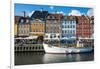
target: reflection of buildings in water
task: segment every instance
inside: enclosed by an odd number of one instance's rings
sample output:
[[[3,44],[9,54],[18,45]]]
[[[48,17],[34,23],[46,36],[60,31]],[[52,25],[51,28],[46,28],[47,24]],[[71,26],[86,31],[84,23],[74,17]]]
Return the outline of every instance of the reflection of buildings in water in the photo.
[[[21,53],[20,51],[19,53],[15,53],[15,64],[18,65],[34,64],[40,64],[53,63],[57,63],[70,62],[84,61],[90,61],[94,59],[93,55],[94,57],[94,54],[93,53],[89,53],[75,54],[45,54],[45,52],[23,52]]]
[[[44,55],[44,52],[21,52],[17,53],[16,51],[15,56],[24,56],[37,55]]]
[[[45,63],[55,63],[60,61],[65,60],[66,56],[66,54],[44,54],[43,61]]]
[[[33,64],[39,64],[42,63],[40,64],[44,63],[42,61],[44,53],[45,52],[23,52],[21,53],[20,51],[19,53],[15,53],[15,65],[20,65]]]
[[[80,61],[81,59],[81,58],[80,54],[44,54],[43,61],[45,63],[52,63],[65,62],[71,62]]]
[[[76,61],[80,61],[80,54],[68,54],[66,57],[67,61],[72,62]]]
[[[81,57],[80,54],[76,54],[77,58],[76,56],[76,61],[81,61]]]

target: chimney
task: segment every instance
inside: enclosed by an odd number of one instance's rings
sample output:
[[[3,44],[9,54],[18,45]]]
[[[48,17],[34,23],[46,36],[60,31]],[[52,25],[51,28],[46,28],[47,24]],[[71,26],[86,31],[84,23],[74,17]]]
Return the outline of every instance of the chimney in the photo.
[[[27,12],[23,11],[24,17],[26,17],[26,13]]]
[[[41,13],[43,10],[43,8],[41,8]]]
[[[57,11],[55,11],[55,14],[57,14]]]

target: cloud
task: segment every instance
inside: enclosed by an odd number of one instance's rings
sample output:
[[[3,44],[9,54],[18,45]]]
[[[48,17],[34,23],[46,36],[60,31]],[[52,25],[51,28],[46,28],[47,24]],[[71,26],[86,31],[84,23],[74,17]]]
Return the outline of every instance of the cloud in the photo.
[[[64,15],[66,14],[62,11],[57,11],[58,14],[62,14]]]
[[[63,14],[63,11],[57,11],[58,15],[59,13]]]
[[[52,6],[50,6],[50,9],[53,10],[55,8]]]
[[[76,10],[72,10],[68,15],[80,16],[82,15],[80,11]]]
[[[89,16],[93,16],[93,9],[91,9],[87,11],[87,15]]]
[[[29,16],[30,18],[31,16],[34,12],[34,10],[28,14]]]
[[[56,14],[61,14],[65,15],[67,14],[62,11],[56,11],[51,13],[54,13],[52,14],[58,13]]]

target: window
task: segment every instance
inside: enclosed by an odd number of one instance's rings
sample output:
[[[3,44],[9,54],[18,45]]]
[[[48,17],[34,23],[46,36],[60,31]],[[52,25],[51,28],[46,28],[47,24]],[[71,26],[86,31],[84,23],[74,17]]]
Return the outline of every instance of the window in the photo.
[[[69,24],[68,27],[69,29]]]
[[[54,22],[55,23],[57,23],[56,19]]]
[[[75,28],[75,25],[73,25],[73,28]]]
[[[30,21],[27,19],[26,22],[27,23]]]
[[[53,16],[49,16],[50,19],[54,19],[54,17]]]
[[[72,25],[70,25],[70,28],[72,28]]]
[[[63,27],[66,28],[66,25]]]
[[[72,30],[70,30],[70,34],[72,34]]]
[[[50,38],[52,38],[52,35],[50,35]]]
[[[66,21],[63,22],[66,24]]]
[[[67,32],[69,35],[69,30]]]
[[[65,30],[65,33],[67,33],[67,30]]]
[[[21,23],[25,22],[23,21],[25,20],[21,19]]]
[[[66,28],[68,28],[68,25],[66,25]]]
[[[73,21],[73,24],[77,23],[75,22],[77,21]]]
[[[66,33],[68,33],[68,30],[66,30]]]
[[[71,21],[67,21],[68,25],[70,22]]]
[[[73,24],[73,21],[70,22]]]
[[[47,34],[45,37],[46,38],[48,38]]]
[[[54,38],[56,38],[56,35],[54,35]]]
[[[73,35],[75,32],[75,30],[73,30]]]
[[[48,33],[48,29],[46,29],[46,33]]]
[[[64,28],[63,24],[62,27],[63,28]]]
[[[63,29],[62,32],[63,34]]]
[[[72,24],[72,21],[70,21],[70,24]]]
[[[57,37],[60,38],[60,36]]]

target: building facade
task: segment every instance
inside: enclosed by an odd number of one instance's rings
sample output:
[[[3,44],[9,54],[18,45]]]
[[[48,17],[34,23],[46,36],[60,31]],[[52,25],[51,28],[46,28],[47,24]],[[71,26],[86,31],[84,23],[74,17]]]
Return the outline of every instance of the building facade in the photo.
[[[64,40],[68,41],[72,40],[76,40],[76,20],[75,16],[64,16],[62,20],[61,27],[62,34],[61,32],[62,36],[61,39]]]
[[[90,19],[91,27],[91,31],[92,35],[91,38],[94,38],[94,16],[91,16]]]
[[[18,36],[21,37],[19,36],[24,37],[25,37],[29,36],[30,30],[30,18],[28,17],[21,17],[18,24]]]
[[[76,30],[76,34],[77,38],[90,38],[92,34],[92,30],[91,32],[92,27],[90,22],[90,18],[87,16],[81,15],[83,16],[76,16],[77,20]]]
[[[15,16],[14,21],[15,19],[14,28],[14,37],[17,37],[18,33],[18,27],[19,19],[22,17],[20,16]]]
[[[46,17],[46,22],[45,27],[46,25],[45,32],[45,38],[43,38],[48,40],[49,39],[59,39],[60,38],[61,30],[61,26],[60,28],[61,22],[61,18],[64,16],[61,14],[54,13],[56,14],[50,14],[47,16]]]
[[[33,36],[43,36],[45,32],[45,22],[39,19],[35,19],[31,21],[31,28],[30,35]]]

